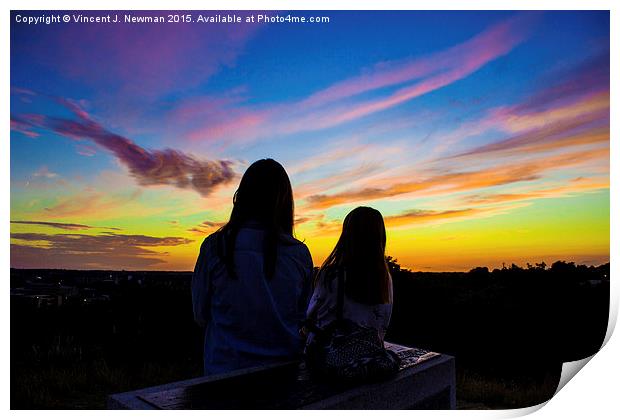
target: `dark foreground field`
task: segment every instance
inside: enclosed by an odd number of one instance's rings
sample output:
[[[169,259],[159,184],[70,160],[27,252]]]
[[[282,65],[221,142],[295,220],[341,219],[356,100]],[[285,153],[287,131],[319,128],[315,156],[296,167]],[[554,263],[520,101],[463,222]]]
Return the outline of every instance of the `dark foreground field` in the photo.
[[[609,265],[589,267],[560,262],[548,267],[541,265],[526,268],[512,267],[494,271],[478,268],[466,273],[425,273],[400,270],[396,263],[390,262],[394,280],[395,303],[388,340],[454,355],[457,362],[457,408],[514,408],[530,406],[548,400],[554,393],[559,380],[562,362],[585,358],[600,349],[606,331],[609,303]],[[192,273],[75,271],[55,270],[11,270],[11,408],[103,408],[108,394],[199,376],[202,368],[202,332],[193,324],[189,283]]]

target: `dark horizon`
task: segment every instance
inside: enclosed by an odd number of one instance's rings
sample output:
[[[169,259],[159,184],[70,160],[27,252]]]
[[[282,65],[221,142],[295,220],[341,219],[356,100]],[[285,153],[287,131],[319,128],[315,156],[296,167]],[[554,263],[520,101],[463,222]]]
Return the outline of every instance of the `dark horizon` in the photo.
[[[609,263],[596,267],[579,266],[569,262],[526,268],[510,266],[492,271],[479,267],[466,272],[411,272],[400,270],[398,263],[390,262],[394,285],[394,308],[386,341],[455,356],[457,360],[457,408],[520,408],[543,402],[552,397],[557,387],[563,362],[591,356],[599,349],[606,332],[609,306]],[[109,394],[201,376],[203,335],[193,319],[190,294],[191,272],[36,269],[11,268],[11,408],[103,408]],[[535,359],[523,358],[534,346],[537,350]]]
[[[606,265],[610,265],[610,261],[596,265],[594,264],[579,264],[575,261],[557,260],[549,264],[544,261],[532,263],[527,263],[523,266],[511,262],[502,267],[475,266],[466,271],[430,271],[409,269],[405,267],[401,267],[398,263],[398,259],[389,260],[396,263],[400,269],[414,273],[467,273],[472,270],[480,268],[487,268],[491,272],[495,270],[510,269],[513,265],[519,268],[528,269],[528,264],[533,268],[538,266],[542,263],[544,263],[547,270],[556,262],[561,262],[578,266],[584,266],[588,268],[599,268]],[[35,271],[39,270],[56,271],[69,271],[92,272],[141,272],[164,273],[192,273],[194,270],[150,270],[144,269],[140,270],[128,269],[116,269],[96,268],[92,269],[84,268],[79,269],[71,268],[52,268],[40,267],[34,268],[30,267],[26,268],[18,267],[10,267],[11,270],[26,270]],[[315,268],[319,268],[317,265]]]

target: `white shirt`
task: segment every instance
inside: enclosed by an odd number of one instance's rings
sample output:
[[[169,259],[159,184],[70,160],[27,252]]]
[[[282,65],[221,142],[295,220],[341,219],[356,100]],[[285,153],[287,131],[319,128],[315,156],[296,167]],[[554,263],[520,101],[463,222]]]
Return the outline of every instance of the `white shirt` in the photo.
[[[389,295],[389,303],[371,305],[360,303],[350,298],[345,293],[343,311],[343,317],[355,322],[360,325],[373,328],[377,330],[382,341],[387,331],[392,311],[393,303],[392,277],[388,273]],[[325,281],[323,272],[318,280],[317,285],[310,300],[307,312],[307,318],[313,320],[318,328],[322,328],[337,319],[337,285],[338,283],[336,278]]]

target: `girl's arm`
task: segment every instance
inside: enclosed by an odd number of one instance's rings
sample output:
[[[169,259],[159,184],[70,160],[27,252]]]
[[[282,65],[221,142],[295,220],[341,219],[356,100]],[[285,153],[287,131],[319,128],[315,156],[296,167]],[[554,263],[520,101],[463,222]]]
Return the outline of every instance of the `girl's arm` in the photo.
[[[310,320],[316,321],[317,320],[320,309],[325,305],[327,296],[324,284],[324,273],[320,272],[317,281],[312,295],[309,302],[308,307],[306,314],[306,318]]]
[[[381,340],[383,340],[389,326],[390,321],[393,307],[393,285],[391,276],[388,271],[388,276],[389,298],[389,304],[385,305],[386,311],[384,320],[383,325],[379,332]]]
[[[210,284],[207,266],[206,262],[207,254],[205,247],[206,239],[202,244],[199,256],[197,260],[192,279],[191,289],[194,318],[198,325],[205,328],[210,319]]]

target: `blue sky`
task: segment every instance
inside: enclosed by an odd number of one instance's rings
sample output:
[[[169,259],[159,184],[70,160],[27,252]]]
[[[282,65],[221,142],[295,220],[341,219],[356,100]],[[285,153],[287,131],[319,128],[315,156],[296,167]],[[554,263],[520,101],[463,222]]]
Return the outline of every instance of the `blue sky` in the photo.
[[[496,265],[505,259],[521,262],[544,258],[607,261],[609,243],[609,12],[411,12],[295,11],[295,15],[329,16],[330,23],[302,24],[179,25],[77,24],[27,26],[11,21],[11,216],[14,221],[55,222],[59,225],[12,223],[12,265],[60,264],[68,267],[153,268],[191,269],[200,240],[226,219],[239,177],[251,161],[270,156],[282,162],[290,174],[296,196],[298,235],[306,239],[319,263],[336,240],[342,216],[361,203],[381,209],[394,239],[391,251],[408,266],[435,269],[463,269],[475,265]],[[557,206],[578,204],[587,210],[581,223],[590,230],[587,239],[577,250],[553,240],[545,249],[528,246],[535,237],[558,227]],[[524,237],[502,238],[493,248],[494,234],[490,229],[483,240],[474,235],[426,251],[413,238],[441,241],[444,229],[459,230],[472,221],[489,222],[502,219],[507,229],[522,230],[523,220],[545,223]],[[81,260],[66,255],[79,251],[79,240],[103,243],[100,256]],[[477,248],[469,258],[454,255],[458,245]],[[117,227],[115,236],[95,228],[100,226]],[[123,257],[116,259],[104,250],[116,247]],[[75,237],[77,227],[62,232],[70,224],[85,225]],[[534,221],[531,208],[541,208]]]

